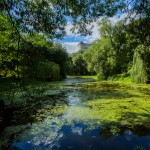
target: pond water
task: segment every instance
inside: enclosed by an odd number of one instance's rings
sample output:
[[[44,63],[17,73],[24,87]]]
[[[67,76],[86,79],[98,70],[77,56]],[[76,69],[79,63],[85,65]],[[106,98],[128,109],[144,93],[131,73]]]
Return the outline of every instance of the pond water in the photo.
[[[78,150],[150,150],[150,118],[149,91],[145,94],[148,89],[143,89],[135,88],[137,89],[130,88],[130,90],[125,86],[117,84],[117,87],[109,83],[104,83],[100,86],[93,82],[93,79],[69,78],[62,82],[47,84],[43,95],[36,98],[34,102],[31,103],[20,110],[13,112],[13,118],[10,125],[0,134],[1,149],[16,150],[65,150],[69,149]],[[144,102],[137,102],[138,100]]]

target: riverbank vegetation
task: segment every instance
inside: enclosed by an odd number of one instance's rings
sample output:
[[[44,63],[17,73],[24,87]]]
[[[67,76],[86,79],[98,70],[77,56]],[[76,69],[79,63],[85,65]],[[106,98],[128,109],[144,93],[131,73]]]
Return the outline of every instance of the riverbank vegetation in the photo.
[[[0,41],[1,39],[0,68],[0,74],[1,78],[33,78],[38,80],[49,81],[56,81],[64,79],[66,75],[66,70],[68,55],[66,51],[60,44],[56,43],[54,43],[46,38],[44,35],[41,35],[37,33],[36,32],[31,35],[30,34],[26,35],[23,35],[23,33],[20,33],[21,38],[19,42],[20,47],[18,51],[18,38],[15,32],[11,27],[11,25],[8,19],[7,18],[5,13],[3,13],[0,17],[1,27],[3,31],[1,33],[0,31],[1,37]]]
[[[57,2],[57,4],[61,9],[61,10],[54,6],[55,2],[51,1],[51,8],[48,2],[37,1],[36,4],[33,2],[22,2],[20,6],[19,1],[15,2],[3,1],[1,3],[0,24],[0,37],[1,35],[0,44],[0,78],[15,78],[19,79],[26,78],[34,79],[44,81],[56,81],[64,79],[67,75],[97,75],[98,80],[114,79],[116,75],[115,80],[118,78],[118,74],[122,74],[121,79],[123,76],[127,79],[132,80],[138,83],[146,83],[149,75],[149,60],[150,50],[149,46],[150,42],[149,38],[150,33],[149,32],[149,6],[147,2],[133,3],[132,5],[132,9],[125,10],[124,8],[128,8],[128,3],[120,2],[117,3],[113,2],[114,8],[109,9],[109,5],[111,2],[100,3],[98,2],[94,2],[94,6],[89,3],[83,4],[83,2],[70,4],[72,2],[64,3]],[[69,16],[73,18],[73,26],[72,31],[75,32],[75,28],[82,35],[86,35],[91,33],[91,30],[86,28],[88,24],[98,18],[99,10],[102,17],[104,14],[105,16],[99,23],[100,28],[99,30],[101,38],[94,41],[87,51],[81,50],[76,53],[69,56],[64,48],[59,43],[55,43],[53,39],[62,39],[65,35],[66,20],[65,16]],[[119,9],[129,13],[127,17],[126,20],[122,20],[114,24],[107,18],[116,14]],[[99,9],[95,10],[95,4],[101,8],[101,12]],[[130,14],[132,11],[136,13],[137,17]],[[140,12],[137,6],[140,6]],[[104,11],[103,5],[106,6]],[[79,14],[81,18],[78,20]],[[18,11],[17,8],[21,8]],[[45,10],[42,12],[39,10]],[[145,5],[141,4],[145,3]]]
[[[114,24],[107,18],[102,18],[100,25],[100,30],[99,30],[101,38],[94,41],[90,47],[86,50],[81,50],[76,53],[71,55],[72,57],[72,61],[74,65],[75,70],[74,71],[74,75],[80,75],[76,74],[76,69],[82,75],[84,75],[83,70],[87,69],[88,72],[92,74],[95,72],[98,80],[115,80],[134,81],[137,83],[147,83],[148,79],[150,75],[150,63],[149,59],[150,55],[150,18],[142,18],[138,19],[131,23],[126,24],[123,20],[118,22]],[[78,57],[82,58],[81,64],[78,60],[78,65],[75,64]],[[71,71],[73,65],[69,67]]]

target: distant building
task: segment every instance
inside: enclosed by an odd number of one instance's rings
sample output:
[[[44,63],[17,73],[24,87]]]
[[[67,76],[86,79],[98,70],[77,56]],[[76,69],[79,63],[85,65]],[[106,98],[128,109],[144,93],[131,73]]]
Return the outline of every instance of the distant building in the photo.
[[[81,41],[78,45],[78,50],[83,49],[83,50],[87,50],[89,46],[90,48],[91,44],[85,43]]]

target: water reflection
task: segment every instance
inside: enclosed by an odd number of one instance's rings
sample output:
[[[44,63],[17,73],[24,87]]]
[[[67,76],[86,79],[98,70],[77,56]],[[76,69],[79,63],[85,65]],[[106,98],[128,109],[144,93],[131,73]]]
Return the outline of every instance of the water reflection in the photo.
[[[82,132],[83,128],[79,127],[75,127],[73,128],[72,129],[72,133],[78,134],[78,135],[82,136]]]
[[[58,149],[64,150],[68,149],[89,150],[109,150],[113,149],[118,150],[134,150],[143,149],[147,150],[150,149],[149,141],[150,139],[150,132],[149,119],[150,117],[148,113],[146,113],[148,106],[144,107],[146,111],[139,107],[135,110],[130,108],[130,107],[134,108],[135,100],[141,96],[136,93],[130,93],[111,90],[97,90],[89,91],[84,89],[78,89],[74,86],[76,81],[74,78],[73,81],[69,79],[70,80],[59,84],[61,84],[60,91],[56,94],[57,93],[51,95],[48,91],[48,96],[43,100],[37,102],[42,104],[40,105],[34,106],[34,111],[30,111],[27,117],[32,116],[34,121],[29,121],[24,118],[25,121],[24,124],[29,123],[26,125],[21,124],[22,120],[20,122],[16,119],[16,126],[7,127],[3,134],[6,136],[9,132],[13,138],[13,142],[9,139],[11,144],[9,149],[20,149],[25,150],[40,149],[44,150],[49,149],[57,150]],[[19,114],[16,113],[16,117],[14,118],[20,118]],[[73,87],[66,88],[67,84]],[[118,101],[114,104],[114,97],[116,101]],[[135,105],[139,105],[137,101]],[[80,82],[84,82],[82,79]],[[8,140],[8,137],[5,138]]]

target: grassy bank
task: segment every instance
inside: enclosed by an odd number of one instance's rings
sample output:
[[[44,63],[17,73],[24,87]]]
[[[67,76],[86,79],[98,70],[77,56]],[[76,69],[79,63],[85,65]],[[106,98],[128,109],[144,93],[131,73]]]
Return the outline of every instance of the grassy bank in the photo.
[[[88,76],[66,76],[69,78],[91,78],[96,79],[96,75],[92,76],[86,75]]]
[[[133,82],[130,76],[126,76],[123,74],[116,74],[118,75],[114,75],[107,78],[108,81],[116,81],[129,82]],[[67,77],[74,78],[92,78],[98,81],[103,81],[101,77],[98,75],[94,75],[90,76],[88,75],[86,76],[69,76]]]

